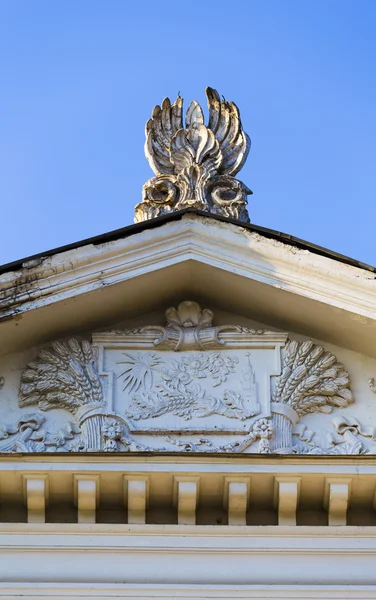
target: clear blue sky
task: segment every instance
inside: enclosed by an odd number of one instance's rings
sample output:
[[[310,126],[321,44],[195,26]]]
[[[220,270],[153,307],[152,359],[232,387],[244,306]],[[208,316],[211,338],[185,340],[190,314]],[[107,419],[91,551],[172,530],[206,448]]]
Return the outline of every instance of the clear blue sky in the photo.
[[[209,84],[240,107],[243,125],[253,141],[248,160],[239,177],[254,191],[249,208],[252,222],[306,239],[371,264],[376,263],[376,0],[204,0],[191,2],[108,0],[0,0],[0,187],[1,209],[0,264],[133,223],[133,206],[140,200],[142,185],[152,174],[143,153],[144,125],[154,105],[160,103],[164,96],[175,98],[179,90],[187,106],[192,98],[205,103],[204,89]]]

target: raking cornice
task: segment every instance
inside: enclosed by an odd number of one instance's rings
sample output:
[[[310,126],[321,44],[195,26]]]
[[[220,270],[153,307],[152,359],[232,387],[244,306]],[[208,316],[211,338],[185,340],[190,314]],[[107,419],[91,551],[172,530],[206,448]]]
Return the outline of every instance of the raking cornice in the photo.
[[[314,301],[324,306],[351,313],[352,324],[376,326],[376,281],[369,271],[269,238],[246,228],[195,214],[186,214],[182,218],[111,242],[95,245],[90,244],[42,259],[35,267],[33,262],[19,270],[5,273],[0,278],[0,327],[13,317],[88,293],[106,289],[112,286],[144,276],[161,273],[165,269],[194,261],[203,268],[215,270],[242,278],[242,287],[249,282],[265,284],[275,290],[288,292],[298,298]],[[249,298],[249,311],[253,310],[250,292],[244,288],[245,296]],[[223,293],[221,289],[216,292],[218,298]]]

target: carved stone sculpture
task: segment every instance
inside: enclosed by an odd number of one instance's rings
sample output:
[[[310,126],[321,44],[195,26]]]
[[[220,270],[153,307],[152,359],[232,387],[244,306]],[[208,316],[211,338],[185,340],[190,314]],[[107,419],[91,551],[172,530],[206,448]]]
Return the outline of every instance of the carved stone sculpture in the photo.
[[[91,344],[85,340],[80,342],[73,338],[65,342],[54,342],[50,348],[41,351],[36,361],[31,362],[22,375],[19,396],[19,407],[26,407],[32,405],[38,405],[41,410],[46,411],[55,408],[65,408],[75,416],[78,424],[82,429],[84,446],[89,449],[100,449],[101,430],[103,418],[101,414],[104,408],[102,388],[97,372],[96,361]]]
[[[175,351],[190,350],[205,350],[223,347],[223,342],[218,337],[221,332],[230,330],[237,331],[237,326],[227,325],[213,327],[213,320],[214,316],[212,311],[208,309],[201,310],[198,303],[191,301],[183,301],[177,308],[171,307],[165,311],[167,323],[165,327],[155,326],[143,327],[143,331],[154,332],[159,336],[154,345],[160,349],[171,349]]]
[[[315,435],[314,432],[310,432],[314,438],[307,439],[304,444],[297,445],[293,446],[293,452],[300,454],[340,455],[354,455],[361,454],[376,455],[376,429],[372,426],[363,427],[355,417],[339,415],[332,418],[332,423],[334,430],[334,435],[331,435],[331,441],[330,446],[322,442],[322,435]],[[364,443],[364,439],[368,439],[368,443]]]
[[[234,103],[221,100],[216,90],[208,87],[206,91],[209,110],[209,124],[205,127],[203,111],[196,101],[191,102],[186,113],[185,127],[183,121],[183,101],[180,95],[172,105],[167,97],[160,106],[154,108],[151,119],[146,123],[146,136],[145,153],[151,167],[156,175],[144,185],[142,202],[135,207],[135,223],[188,207],[193,207],[197,209],[247,222],[249,218],[246,208],[248,194],[252,193],[244,184],[235,177],[244,164],[250,148],[250,139],[242,128],[238,107]]]
[[[154,353],[145,353],[141,355],[126,355],[127,360],[119,364],[127,364],[127,370],[119,375],[124,377],[124,390],[129,387],[133,390],[132,401],[126,415],[135,420],[153,418],[169,413],[181,417],[185,420],[189,420],[195,417],[201,418],[216,414],[232,418],[243,420],[255,415],[257,411],[247,409],[244,405],[247,394],[242,395],[230,389],[226,389],[222,392],[222,396],[210,394],[198,383],[203,380],[211,380],[213,388],[227,382],[227,376],[234,373],[239,359],[219,353],[203,353],[186,356],[179,360],[174,360],[167,364]],[[257,404],[257,393],[255,382],[252,389],[253,395],[252,399],[247,397],[247,406]],[[255,379],[252,367],[249,361],[245,375]],[[153,371],[155,376],[160,375],[159,383],[154,386]],[[149,376],[150,383],[148,386],[147,376]],[[245,386],[244,391],[249,392]]]
[[[302,415],[318,412],[331,413],[334,407],[343,408],[354,402],[348,374],[332,353],[325,351],[323,347],[319,346],[308,340],[303,342],[290,341],[285,348],[283,369],[274,390],[272,407],[276,434],[273,443],[273,449],[282,452],[291,450],[292,444],[292,428],[299,420]]]
[[[81,433],[79,429],[75,424],[68,421],[60,430],[53,432],[44,430],[45,418],[42,414],[35,413],[23,415],[15,422],[10,425],[4,425],[0,427],[0,452],[48,452],[71,451],[80,451],[84,449],[82,444],[77,440],[77,435]]]
[[[51,427],[43,413],[21,414],[15,423],[0,428],[0,452],[94,451],[115,452],[143,451],[226,452],[338,454],[376,453],[376,432],[373,427],[361,425],[356,418],[336,414],[329,429],[334,428],[334,433],[309,430],[305,418],[312,413],[330,413],[334,408],[343,409],[354,402],[347,371],[332,353],[308,340],[303,342],[289,341],[286,333],[262,330],[257,331],[234,325],[214,325],[214,313],[191,300],[166,310],[166,325],[149,325],[130,331],[112,331],[93,334],[92,341],[72,339],[55,343],[43,350],[26,368],[21,377],[19,403],[21,409],[37,405],[41,411],[66,410],[71,415],[60,425]]]

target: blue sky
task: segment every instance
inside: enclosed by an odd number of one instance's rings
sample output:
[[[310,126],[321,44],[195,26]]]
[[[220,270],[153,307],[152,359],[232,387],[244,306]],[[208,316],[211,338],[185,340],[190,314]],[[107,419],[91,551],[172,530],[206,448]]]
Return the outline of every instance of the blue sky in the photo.
[[[300,237],[371,264],[376,264],[376,6],[375,0],[252,0],[173,2],[110,0],[0,0],[0,187],[1,209],[0,264],[133,223],[133,206],[140,200],[142,185],[152,174],[143,153],[144,125],[155,105],[168,95],[174,100],[179,90],[187,105],[193,98],[205,104],[204,88],[209,84],[240,107],[243,125],[252,140],[251,154],[239,177],[253,190],[249,210],[252,222]]]

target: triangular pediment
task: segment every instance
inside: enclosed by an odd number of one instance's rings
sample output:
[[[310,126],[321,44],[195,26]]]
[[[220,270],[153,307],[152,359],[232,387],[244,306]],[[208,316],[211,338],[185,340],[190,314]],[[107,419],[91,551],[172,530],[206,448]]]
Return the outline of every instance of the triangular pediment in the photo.
[[[196,301],[190,300],[149,314],[139,314],[108,327],[74,335],[3,357],[1,362],[4,381],[0,396],[0,411],[3,428],[0,438],[0,452],[99,452],[146,452],[267,453],[348,454],[376,452],[376,433],[369,407],[375,387],[372,376],[376,370],[376,362],[352,351],[267,325],[236,314],[201,306]]]
[[[97,451],[247,453],[259,452],[353,454],[375,451],[372,404],[376,369],[374,336],[376,317],[373,301],[376,285],[366,269],[265,237],[249,228],[190,214],[103,244],[89,244],[31,262],[0,276],[3,293],[0,327],[2,338],[0,409],[4,430],[0,440],[0,451]]]

